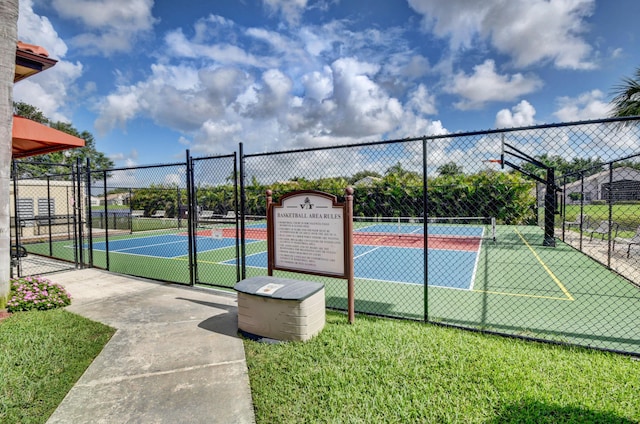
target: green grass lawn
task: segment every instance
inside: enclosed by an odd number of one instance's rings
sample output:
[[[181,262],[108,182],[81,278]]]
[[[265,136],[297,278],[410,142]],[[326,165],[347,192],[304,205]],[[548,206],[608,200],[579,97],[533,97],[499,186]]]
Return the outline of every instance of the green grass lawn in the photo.
[[[46,311],[19,312],[0,322],[0,423],[44,423],[111,337],[115,330],[102,324],[91,321],[61,309]]]
[[[245,346],[257,423],[276,423],[340,422],[349,423],[471,423],[541,422],[586,423],[640,423],[640,362],[633,358],[614,354],[523,341],[419,323],[358,316],[355,325],[348,325],[345,315],[328,312],[326,327],[320,335],[305,343],[266,344],[245,340]]]
[[[620,205],[613,205],[612,212],[612,221],[620,225],[623,232],[626,230],[633,234],[635,230],[640,224],[640,204],[622,204]],[[598,223],[609,219],[609,205],[583,205],[583,214],[589,217],[591,223],[597,225]],[[565,205],[565,211],[566,221],[570,222],[575,220],[580,213],[580,205]],[[625,237],[628,235],[622,234],[618,234]]]

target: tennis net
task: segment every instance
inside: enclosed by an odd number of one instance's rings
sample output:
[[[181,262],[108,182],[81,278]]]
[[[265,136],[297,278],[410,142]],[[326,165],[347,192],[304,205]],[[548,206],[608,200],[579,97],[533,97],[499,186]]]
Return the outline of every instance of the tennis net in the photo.
[[[426,218],[420,217],[354,217],[354,236],[362,241],[366,238],[387,237],[408,240],[414,240],[416,243],[424,239],[425,231],[429,238],[474,239],[490,239],[495,241],[496,235],[496,227],[495,218],[491,217],[430,217]]]

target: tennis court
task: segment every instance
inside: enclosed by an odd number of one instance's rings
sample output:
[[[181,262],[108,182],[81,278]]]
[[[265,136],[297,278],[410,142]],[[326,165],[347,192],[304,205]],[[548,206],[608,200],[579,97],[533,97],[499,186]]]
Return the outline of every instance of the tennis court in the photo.
[[[354,233],[354,278],[394,283],[424,285],[424,267],[407,267],[405,262],[418,263],[424,262],[424,225],[416,222],[406,223],[398,221],[398,223],[359,221]],[[429,245],[429,283],[434,286],[462,289],[472,289],[479,259],[485,228],[479,225],[459,225],[430,225],[427,241]],[[135,255],[150,258],[180,259],[188,256],[188,240],[187,233],[149,235],[142,237],[116,239],[109,242],[109,254]],[[197,254],[210,257],[217,251],[224,251],[235,245],[235,230],[229,226],[198,230],[196,244]],[[248,224],[246,244],[251,244],[266,240],[266,223]],[[267,269],[267,251],[263,250],[247,255],[245,263],[248,267]],[[93,243],[94,252],[106,252],[106,241]],[[223,265],[236,266],[236,258],[218,262]],[[444,268],[437,265],[444,262],[458,264],[453,268]],[[393,258],[404,258],[400,262]]]
[[[430,321],[520,335],[640,353],[640,289],[629,281],[581,252],[560,241],[555,248],[543,247],[544,232],[537,226],[494,226],[485,222],[449,223],[429,223],[424,238],[424,222],[416,221],[375,222],[368,220],[354,222],[354,258],[356,310],[372,314]],[[94,240],[93,260],[95,265],[117,272],[179,283],[189,283],[188,237],[184,230],[157,231],[110,236],[106,255],[106,240]],[[201,228],[196,234],[198,284],[232,288],[239,277],[237,263],[236,228],[223,225],[215,225],[209,228]],[[263,221],[246,224],[245,235],[246,276],[267,275],[266,226]],[[278,273],[283,276],[301,279],[321,280],[325,285],[326,303],[329,308],[347,309],[345,280],[282,272]],[[74,248],[68,241],[54,242],[54,254],[73,258]],[[45,245],[32,244],[27,247],[34,253],[46,249]],[[425,279],[425,252],[427,275]]]

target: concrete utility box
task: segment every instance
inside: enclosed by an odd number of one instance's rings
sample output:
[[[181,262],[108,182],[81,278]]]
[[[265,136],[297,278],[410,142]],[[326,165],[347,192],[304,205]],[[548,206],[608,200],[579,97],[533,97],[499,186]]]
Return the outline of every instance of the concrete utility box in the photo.
[[[310,339],[321,331],[325,324],[325,300],[324,287],[322,283],[264,276],[247,278],[235,284],[235,289],[238,293],[238,328],[243,331],[255,335],[278,340],[297,341],[304,341]]]

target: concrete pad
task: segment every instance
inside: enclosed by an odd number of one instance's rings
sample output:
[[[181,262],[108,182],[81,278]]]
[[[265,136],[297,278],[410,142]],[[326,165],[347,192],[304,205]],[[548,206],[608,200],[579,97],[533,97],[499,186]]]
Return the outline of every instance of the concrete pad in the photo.
[[[244,350],[238,349],[237,338],[197,328],[194,332],[193,327],[198,325],[198,322],[185,322],[176,324],[150,326],[133,330],[118,330],[104,350],[104,358],[86,371],[85,375],[93,379],[102,379],[110,377],[114,369],[121,370],[120,375],[134,375],[152,372],[160,372],[189,367],[197,367],[228,362],[245,361]],[[149,346],[153,346],[153,350],[148,350]]]
[[[76,384],[62,404],[49,419],[47,423],[236,423],[253,423],[252,410],[246,410],[246,405],[237,399],[246,398],[247,392],[235,382],[246,379],[246,367],[243,362],[175,370],[164,373],[151,373],[125,378],[116,375],[110,379],[88,381],[84,378]]]
[[[48,423],[108,423],[123,422],[254,423],[254,417],[247,369],[242,341],[237,335],[237,310],[235,294],[211,290],[196,289],[161,283],[111,273],[94,269],[88,269],[49,275],[50,280],[64,285],[74,298],[67,310],[117,328],[116,333],[48,420]]]

